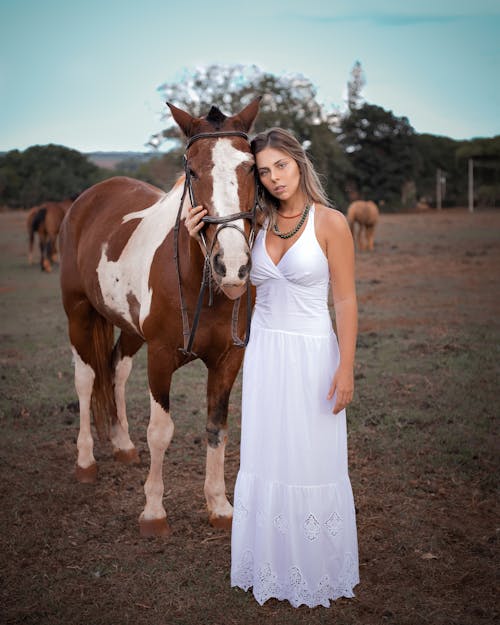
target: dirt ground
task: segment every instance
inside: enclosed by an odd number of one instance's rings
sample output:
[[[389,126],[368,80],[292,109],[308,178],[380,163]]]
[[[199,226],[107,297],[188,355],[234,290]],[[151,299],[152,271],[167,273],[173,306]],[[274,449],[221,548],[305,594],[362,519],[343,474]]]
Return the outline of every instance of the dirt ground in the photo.
[[[204,367],[196,362],[175,373],[171,404],[176,431],[164,465],[165,505],[174,533],[169,539],[140,539],[137,522],[144,500],[142,489],[149,463],[146,436],[148,408],[144,352],[139,353],[128,387],[130,426],[143,460],[140,466],[126,467],[114,462],[109,447],[96,443],[99,478],[95,485],[80,485],[73,479],[78,421],[64,314],[60,302],[57,269],[49,276],[28,265],[23,213],[0,213],[0,313],[2,322],[0,352],[0,622],[5,624],[132,625],[289,625],[331,623],[337,625],[487,625],[499,622],[497,595],[498,511],[496,495],[498,468],[498,398],[500,327],[500,211],[468,212],[456,209],[418,214],[383,215],[376,236],[375,252],[357,254],[357,281],[360,309],[360,326],[356,370],[356,398],[348,412],[350,473],[356,504],[362,578],[354,599],[337,601],[329,608],[298,608],[273,600],[260,607],[249,593],[229,588],[230,532],[214,530],[207,524],[203,494],[205,441],[204,436]],[[232,392],[226,478],[230,500],[238,466],[240,379]]]

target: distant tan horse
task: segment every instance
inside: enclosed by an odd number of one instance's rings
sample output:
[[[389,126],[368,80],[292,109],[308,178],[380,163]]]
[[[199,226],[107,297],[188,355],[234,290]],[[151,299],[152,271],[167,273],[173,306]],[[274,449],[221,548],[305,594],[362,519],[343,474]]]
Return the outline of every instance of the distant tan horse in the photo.
[[[379,211],[377,205],[372,201],[357,200],[351,203],[348,208],[347,214],[347,218],[351,231],[356,242],[356,248],[362,251],[365,250],[373,251],[374,247],[374,231],[379,218]]]
[[[33,250],[35,234],[38,234],[40,250],[40,263],[42,271],[50,272],[52,269],[52,263],[57,261],[58,256],[57,241],[59,230],[63,219],[66,212],[72,204],[72,200],[68,199],[63,201],[53,202],[45,202],[32,208],[29,212],[27,218],[27,227],[29,239],[29,251],[28,256],[29,264],[33,263]]]

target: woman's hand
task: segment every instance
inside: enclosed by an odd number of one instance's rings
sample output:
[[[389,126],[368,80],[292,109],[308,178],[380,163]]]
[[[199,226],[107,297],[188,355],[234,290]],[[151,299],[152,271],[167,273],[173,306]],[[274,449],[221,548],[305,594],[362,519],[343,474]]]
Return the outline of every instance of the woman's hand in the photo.
[[[203,228],[204,224],[201,220],[208,212],[202,205],[198,205],[198,206],[190,208],[188,212],[188,216],[185,221],[185,225],[191,237],[195,238],[196,240],[200,240],[199,232]]]
[[[337,414],[342,410],[352,401],[354,388],[354,377],[352,368],[350,369],[344,369],[339,367],[334,375],[327,399],[331,400],[336,392],[336,400],[332,413]]]

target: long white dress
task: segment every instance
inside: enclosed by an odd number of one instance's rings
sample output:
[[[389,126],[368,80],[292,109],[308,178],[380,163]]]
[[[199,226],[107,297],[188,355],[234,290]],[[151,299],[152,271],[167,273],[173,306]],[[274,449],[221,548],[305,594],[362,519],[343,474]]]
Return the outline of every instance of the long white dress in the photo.
[[[243,371],[242,423],[240,468],[235,486],[232,542],[231,585],[247,590],[252,587],[255,598],[261,605],[270,598],[286,599],[295,607],[300,605],[329,607],[331,601],[340,597],[353,597],[353,588],[359,581],[357,537],[354,502],[348,474],[346,420],[345,411],[332,415],[333,402],[326,399],[333,375],[339,363],[339,351],[327,304],[329,281],[328,262],[316,238],[314,226],[314,206],[302,234],[275,266],[265,246],[266,228],[259,231],[253,250],[251,279],[257,290],[249,343],[246,349]]]

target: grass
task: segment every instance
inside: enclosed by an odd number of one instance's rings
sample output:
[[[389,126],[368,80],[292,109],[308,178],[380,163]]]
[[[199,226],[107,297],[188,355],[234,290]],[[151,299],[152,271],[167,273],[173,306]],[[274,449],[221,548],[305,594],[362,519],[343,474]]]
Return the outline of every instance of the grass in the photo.
[[[5,624],[138,625],[259,625],[264,622],[277,625],[334,624],[339,625],[489,625],[497,620],[494,583],[497,537],[496,478],[498,467],[499,304],[495,289],[500,262],[500,214],[445,211],[440,215],[387,215],[382,219],[375,254],[357,256],[360,316],[355,399],[348,412],[350,469],[357,510],[361,581],[354,600],[340,600],[329,609],[295,609],[273,600],[260,607],[247,592],[229,588],[230,536],[207,525],[203,495],[205,430],[205,368],[198,361],[178,371],[173,380],[171,401],[176,431],[164,463],[165,503],[174,533],[168,541],[138,537],[137,518],[144,502],[142,489],[149,465],[146,434],[149,406],[144,348],[137,356],[128,386],[128,407],[132,436],[142,456],[141,466],[117,466],[107,445],[95,443],[100,472],[96,485],[77,485],[73,476],[78,425],[69,346],[59,292],[57,271],[49,276],[26,264],[22,214],[0,214],[0,313],[2,321],[0,356],[0,489],[2,505],[0,511],[0,620]],[[230,498],[237,470],[241,390],[239,376],[230,400],[230,438],[227,450],[227,487]]]

